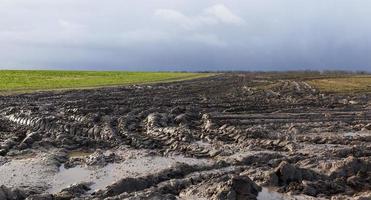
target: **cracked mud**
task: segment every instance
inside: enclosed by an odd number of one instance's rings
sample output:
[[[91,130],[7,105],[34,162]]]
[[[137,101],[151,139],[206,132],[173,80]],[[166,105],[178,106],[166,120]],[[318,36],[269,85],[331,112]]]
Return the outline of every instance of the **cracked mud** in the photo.
[[[236,74],[226,74],[205,78],[173,83],[133,86],[61,92],[47,92],[0,97],[0,199],[54,200],[58,199],[254,199],[371,199],[371,94],[340,94],[322,93],[301,80],[286,80],[262,74]],[[260,87],[267,82],[274,83],[269,87]]]

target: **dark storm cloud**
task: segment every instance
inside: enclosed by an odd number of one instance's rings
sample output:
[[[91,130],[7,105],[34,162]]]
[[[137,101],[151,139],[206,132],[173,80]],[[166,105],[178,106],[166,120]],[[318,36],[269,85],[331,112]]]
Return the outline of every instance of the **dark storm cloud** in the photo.
[[[359,0],[350,1],[346,0],[233,0],[229,1],[157,0],[130,1],[126,0],[101,1],[97,0],[67,0],[61,1],[39,0],[0,0],[0,68],[31,68],[90,69],[109,70],[113,69],[144,70],[282,70],[309,69],[332,69],[365,70],[371,69],[371,14],[371,2]]]

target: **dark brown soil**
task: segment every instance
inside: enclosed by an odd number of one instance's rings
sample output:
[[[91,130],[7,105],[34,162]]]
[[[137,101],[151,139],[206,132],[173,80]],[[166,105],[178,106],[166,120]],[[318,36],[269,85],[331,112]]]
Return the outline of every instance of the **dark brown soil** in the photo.
[[[102,168],[111,163],[121,163],[128,159],[116,152],[133,150],[144,153],[148,157],[170,157],[179,156],[202,160],[208,163],[186,163],[180,159],[178,165],[164,166],[162,170],[124,178],[96,191],[90,190],[92,183],[79,182],[51,195],[47,184],[38,189],[31,183],[8,184],[0,181],[0,199],[124,199],[262,199],[262,191],[275,191],[272,199],[293,199],[297,198],[312,199],[366,199],[371,197],[371,94],[340,94],[322,93],[301,80],[285,80],[276,75],[270,75],[247,73],[232,73],[205,78],[174,83],[120,87],[62,92],[47,92],[0,97],[0,174],[12,167],[10,163],[20,159],[38,159],[49,160],[45,166],[56,165],[56,174],[60,166],[71,168],[78,166],[86,166]],[[78,151],[82,152],[80,157],[68,156]],[[18,169],[13,169],[16,176]]]

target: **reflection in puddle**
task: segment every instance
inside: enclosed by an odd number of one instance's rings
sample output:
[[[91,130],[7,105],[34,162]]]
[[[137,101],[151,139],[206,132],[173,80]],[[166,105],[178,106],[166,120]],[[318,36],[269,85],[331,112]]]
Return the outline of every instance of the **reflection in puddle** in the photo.
[[[266,188],[263,187],[262,191],[258,194],[257,199],[258,200],[284,200],[284,199],[283,195],[277,192],[269,190],[270,189]]]
[[[186,158],[179,156],[175,156],[173,157],[145,157],[133,159],[126,160],[120,163],[111,163],[101,168],[97,168],[78,166],[71,168],[66,169],[63,164],[60,168],[58,173],[54,177],[49,190],[47,191],[50,193],[56,193],[67,187],[72,184],[85,182],[89,182],[93,183],[91,187],[92,191],[105,188],[107,186],[123,178],[130,177],[134,177],[143,176],[149,174],[155,173],[167,168],[178,162],[188,163],[186,164],[195,165],[205,164],[208,162],[205,160],[190,158]]]
[[[343,136],[348,137],[355,137],[366,136],[370,136],[371,134],[370,134],[366,132],[348,132],[343,134],[345,135]]]
[[[88,156],[90,156],[93,152],[77,151],[72,151],[68,153],[68,158],[82,158]]]
[[[88,182],[92,180],[93,180],[93,175],[90,170],[87,169],[80,166],[75,167],[67,169],[66,169],[63,164],[59,169],[59,173],[56,174],[53,180],[52,184],[52,188],[51,188],[47,191],[51,193],[56,193],[60,191],[70,185],[74,183]]]
[[[35,153],[24,153],[26,154],[15,155],[17,156],[13,156],[11,157],[15,160],[22,160],[27,159],[34,158],[38,155]]]

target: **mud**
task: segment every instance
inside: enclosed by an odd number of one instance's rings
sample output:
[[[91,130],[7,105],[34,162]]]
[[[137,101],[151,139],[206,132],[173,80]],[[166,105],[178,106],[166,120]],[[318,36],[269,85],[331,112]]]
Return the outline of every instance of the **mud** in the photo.
[[[0,199],[178,199],[371,199],[371,94],[346,94],[322,93],[306,83],[304,79],[284,79],[278,74],[236,73],[173,83],[58,92],[44,92],[0,97]]]

